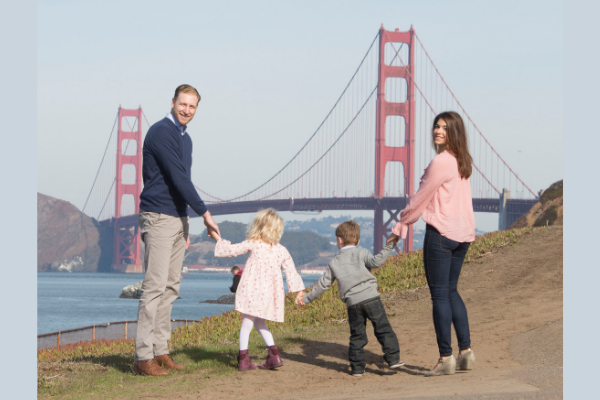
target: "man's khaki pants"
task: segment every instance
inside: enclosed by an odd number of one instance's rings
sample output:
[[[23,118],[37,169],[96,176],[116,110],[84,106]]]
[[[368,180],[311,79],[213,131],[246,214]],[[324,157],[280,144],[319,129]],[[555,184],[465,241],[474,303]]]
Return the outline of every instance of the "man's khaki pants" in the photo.
[[[144,260],[146,271],[142,286],[142,293],[139,304],[138,317],[135,360],[139,361],[152,359],[156,356],[168,354],[168,341],[171,335],[171,327],[170,322],[172,303],[179,297],[180,279],[185,250],[189,229],[188,217],[176,217],[150,212],[140,211],[139,220],[141,238],[145,245],[145,253]]]

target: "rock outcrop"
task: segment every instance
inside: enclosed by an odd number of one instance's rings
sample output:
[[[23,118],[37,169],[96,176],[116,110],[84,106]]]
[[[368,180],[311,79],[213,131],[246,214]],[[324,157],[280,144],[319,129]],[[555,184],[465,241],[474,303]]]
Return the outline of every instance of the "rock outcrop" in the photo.
[[[143,280],[135,284],[131,285],[129,285],[123,288],[120,295],[119,294],[119,298],[130,299],[140,299],[143,291],[142,290],[142,286]],[[181,298],[179,295],[176,300]]]
[[[38,271],[49,271],[69,269],[73,272],[92,272],[101,271],[108,272],[112,263],[113,237],[113,228],[105,228],[100,226],[97,221],[80,212],[76,207],[68,202],[38,193],[38,212],[37,216],[38,226],[37,244],[38,248]],[[81,262],[77,261],[75,257],[80,257]]]
[[[119,294],[119,298],[136,299],[140,299],[142,292],[142,286],[143,280],[135,284],[131,285],[129,285],[123,288],[120,295]]]
[[[531,208],[529,212],[518,219],[511,225],[509,229],[544,226],[559,225],[563,225],[563,180],[556,182],[543,192],[538,202]]]
[[[224,295],[219,298],[220,299],[214,300],[209,300],[201,302],[200,303],[222,304],[235,304],[235,294],[230,294],[232,295]]]
[[[53,272],[85,272],[85,266],[83,260],[81,256],[74,256],[69,259],[59,262],[55,262],[51,264],[50,271]]]

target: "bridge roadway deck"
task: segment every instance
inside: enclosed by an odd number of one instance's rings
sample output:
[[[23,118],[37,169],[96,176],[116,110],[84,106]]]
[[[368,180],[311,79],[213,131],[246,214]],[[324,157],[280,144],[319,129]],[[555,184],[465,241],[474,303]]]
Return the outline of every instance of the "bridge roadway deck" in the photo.
[[[351,210],[374,210],[376,203],[381,204],[385,209],[396,210],[406,208],[407,197],[388,197],[381,199],[376,199],[372,197],[336,197],[332,198],[303,198],[297,199],[227,202],[207,204],[209,210],[213,216],[247,213],[252,213],[267,208],[272,208],[278,211],[300,211]],[[508,214],[521,215],[527,213],[532,206],[537,203],[538,199],[532,200],[509,199],[506,206]],[[473,198],[474,212],[499,213],[499,199]],[[130,225],[138,222],[138,215],[131,215],[119,218],[119,225]],[[199,217],[194,211],[189,208],[188,213],[191,218]],[[100,223],[112,225],[115,219],[101,221]]]

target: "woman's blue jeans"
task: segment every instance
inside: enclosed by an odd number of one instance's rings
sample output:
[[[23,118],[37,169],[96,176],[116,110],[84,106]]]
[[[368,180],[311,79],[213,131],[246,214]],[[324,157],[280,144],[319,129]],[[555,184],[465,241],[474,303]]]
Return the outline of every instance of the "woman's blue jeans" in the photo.
[[[471,347],[467,310],[457,290],[457,286],[463,262],[469,247],[470,243],[463,243],[454,241],[443,236],[432,226],[427,223],[423,250],[426,279],[430,289],[433,306],[433,319],[440,356],[444,357],[452,355],[451,338],[451,325],[454,325],[460,351]]]

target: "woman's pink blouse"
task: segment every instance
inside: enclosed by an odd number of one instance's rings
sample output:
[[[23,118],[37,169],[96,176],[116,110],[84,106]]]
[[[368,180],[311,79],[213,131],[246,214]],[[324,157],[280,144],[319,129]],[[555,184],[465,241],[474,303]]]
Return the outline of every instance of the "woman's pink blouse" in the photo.
[[[402,238],[406,238],[408,226],[416,222],[422,216],[424,221],[437,229],[443,236],[458,242],[472,242],[475,238],[475,228],[470,181],[460,178],[457,159],[446,150],[436,156],[429,165],[422,176],[419,189],[410,199],[407,206],[400,214],[400,221],[392,228],[392,232]]]

